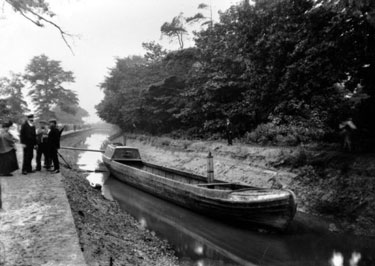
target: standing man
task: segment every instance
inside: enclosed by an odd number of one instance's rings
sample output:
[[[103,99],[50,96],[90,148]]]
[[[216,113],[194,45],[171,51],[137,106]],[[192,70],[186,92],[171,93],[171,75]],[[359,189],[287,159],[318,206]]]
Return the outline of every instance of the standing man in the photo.
[[[36,132],[34,124],[34,116],[35,115],[31,114],[27,116],[27,120],[22,124],[20,132],[20,140],[22,145],[23,143],[23,159],[22,174],[26,175],[28,173],[32,173],[32,162],[34,150],[34,148],[36,144]]]
[[[48,135],[48,139],[47,144],[48,142],[49,158],[52,160],[54,168],[51,173],[59,173],[60,166],[59,165],[58,154],[58,150],[60,147],[60,132],[57,127],[57,123],[55,119],[51,119],[49,122],[49,127],[50,129]]]
[[[228,145],[232,145],[233,144],[232,140],[233,136],[233,126],[229,118],[227,118],[226,121],[226,133],[227,137]]]
[[[340,124],[339,127],[341,131],[340,134],[343,135],[344,140],[343,145],[343,149],[348,151],[351,152],[352,150],[352,136],[354,132],[357,128],[353,121],[351,117],[348,118],[348,119]]]
[[[37,143],[37,151],[36,162],[37,164],[36,171],[41,171],[41,160],[42,154],[44,157],[44,167],[48,169],[50,168],[51,164],[48,154],[48,133],[47,122],[43,120],[39,121],[39,128],[38,128],[36,133]]]

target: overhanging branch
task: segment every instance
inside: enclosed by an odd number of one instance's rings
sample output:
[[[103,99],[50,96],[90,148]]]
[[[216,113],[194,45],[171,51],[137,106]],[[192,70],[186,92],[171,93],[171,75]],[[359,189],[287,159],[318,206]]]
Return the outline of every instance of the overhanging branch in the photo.
[[[30,9],[30,10],[27,11],[29,12],[35,16],[40,20],[44,21],[49,24],[56,28],[59,31],[62,38],[65,43],[72,53],[74,56],[74,52],[71,46],[67,40],[65,36],[72,37],[74,36],[68,33],[63,30],[62,29],[62,28],[52,21],[36,13]]]
[[[4,0],[10,5],[17,11],[25,18],[34,24],[39,27],[43,27],[44,25],[39,21],[43,21],[46,23],[51,25],[59,31],[60,35],[63,40],[65,44],[69,49],[74,56],[74,52],[70,44],[67,39],[67,37],[73,37],[73,35],[68,33],[65,31],[58,25],[54,22],[39,14],[32,10],[33,9],[27,6],[23,6],[23,7],[15,5],[12,0]],[[33,15],[36,19],[32,18],[26,14],[29,13]]]

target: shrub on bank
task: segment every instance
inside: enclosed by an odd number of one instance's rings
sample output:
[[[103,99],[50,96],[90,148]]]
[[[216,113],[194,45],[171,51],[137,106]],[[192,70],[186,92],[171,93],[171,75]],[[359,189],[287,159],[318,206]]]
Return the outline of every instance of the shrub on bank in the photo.
[[[311,127],[307,125],[278,125],[272,122],[262,124],[256,127],[254,131],[250,132],[246,132],[243,138],[243,142],[248,143],[257,143],[263,145],[268,145],[295,146],[305,142],[318,141],[324,139],[325,135],[325,131],[322,129]]]
[[[167,138],[162,138],[157,141],[163,146],[170,146],[171,142],[171,140]]]
[[[239,143],[282,146],[297,146],[301,144],[308,144],[310,145],[314,143],[320,146],[326,143],[337,143],[338,137],[337,133],[321,127],[313,122],[306,121],[302,122],[296,122],[288,124],[279,124],[273,121],[267,123],[261,124],[252,131],[248,132],[241,136],[235,135],[233,136]],[[161,136],[142,134],[129,134],[128,137],[136,139],[141,142],[146,143],[150,143],[155,146],[171,146],[180,147],[186,149],[194,140],[217,141],[226,142],[226,136],[225,132],[207,133],[199,135],[195,134],[191,135],[192,131],[184,131],[178,130]]]

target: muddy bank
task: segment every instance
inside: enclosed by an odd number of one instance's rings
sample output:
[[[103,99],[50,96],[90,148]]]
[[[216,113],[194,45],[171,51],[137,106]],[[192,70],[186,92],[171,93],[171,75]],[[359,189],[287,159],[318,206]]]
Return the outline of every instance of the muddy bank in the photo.
[[[86,179],[87,173],[78,172],[62,167],[63,180],[77,230],[81,247],[88,265],[177,265],[177,258],[173,255],[173,251],[167,243],[157,238],[154,233],[146,229],[130,215],[120,210],[118,204],[112,201],[109,201],[102,196],[101,191],[91,187]],[[73,162],[77,161],[77,152],[60,151],[69,164],[75,168],[78,168]],[[63,144],[68,146],[81,145],[85,135],[83,135],[64,140]]]
[[[309,212],[333,220],[338,227],[331,226],[331,231],[344,231],[359,235],[375,237],[375,156],[370,154],[354,154],[324,151],[311,151],[299,148],[295,154],[280,158],[281,165],[277,167],[288,168],[297,174],[296,178],[292,181],[290,188],[294,190],[299,198],[302,206]]]
[[[215,177],[222,180],[247,183],[256,186],[269,187],[274,186],[292,189],[297,194],[298,204],[298,210],[303,213],[313,214],[321,219],[324,227],[333,232],[349,232],[358,235],[375,236],[375,155],[348,154],[332,151],[321,151],[315,148],[311,149],[304,147],[267,147],[238,144],[230,146],[220,142],[206,141],[178,140],[163,137],[135,136],[128,136],[127,145],[139,147],[143,158],[147,161],[200,174],[206,175],[206,156],[210,150],[214,155]]]

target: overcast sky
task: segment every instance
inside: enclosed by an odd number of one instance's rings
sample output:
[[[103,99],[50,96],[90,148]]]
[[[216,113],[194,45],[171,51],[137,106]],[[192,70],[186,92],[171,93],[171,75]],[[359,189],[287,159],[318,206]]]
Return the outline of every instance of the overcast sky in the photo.
[[[169,42],[166,38],[160,39],[160,27],[165,21],[169,21],[181,12],[188,16],[195,15],[199,3],[211,3],[207,0],[61,0],[50,0],[51,8],[57,15],[54,19],[65,30],[80,37],[74,39],[72,45],[75,55],[71,53],[62,40],[57,30],[50,26],[39,28],[11,10],[5,4],[0,14],[0,76],[8,76],[10,72],[23,72],[32,57],[43,54],[52,59],[61,61],[64,69],[73,71],[76,79],[76,83],[65,86],[77,92],[80,100],[80,105],[90,113],[90,121],[98,121],[94,107],[104,97],[98,86],[104,79],[108,72],[108,68],[114,67],[114,58],[145,54],[140,43],[155,40],[169,49],[176,49],[178,44]],[[216,19],[218,10],[224,10],[238,1],[234,0],[212,0],[213,11]]]

